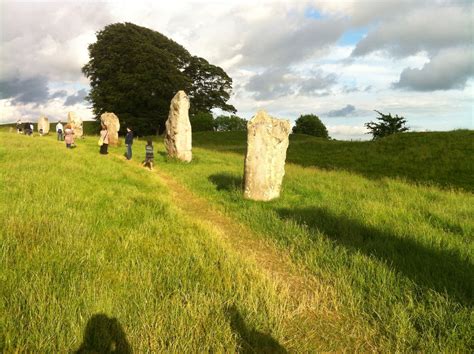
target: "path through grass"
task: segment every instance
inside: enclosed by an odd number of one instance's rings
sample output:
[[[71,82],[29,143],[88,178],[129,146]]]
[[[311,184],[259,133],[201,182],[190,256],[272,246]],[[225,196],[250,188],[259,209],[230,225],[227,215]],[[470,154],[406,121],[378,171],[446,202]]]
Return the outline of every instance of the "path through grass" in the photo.
[[[259,203],[243,200],[240,189],[243,169],[243,155],[225,152],[227,144],[219,148],[219,143],[210,141],[211,149],[194,148],[194,161],[189,165],[169,161],[163,157],[158,167],[166,171],[228,215],[247,225],[262,239],[286,251],[296,263],[334,291],[336,312],[339,319],[322,328],[323,333],[339,333],[336,340],[344,336],[351,337],[353,348],[383,350],[469,351],[473,350],[474,242],[474,198],[471,193],[443,187],[416,185],[406,181],[389,178],[368,178],[345,171],[331,171],[288,164],[281,199],[267,203]],[[341,323],[351,323],[350,329],[342,327]]]
[[[473,242],[474,198],[469,192],[413,184],[390,178],[370,178],[344,171],[329,171],[288,164],[281,198],[268,204],[242,200],[240,188],[243,169],[243,155],[200,148],[195,149],[192,164],[181,164],[157,155],[157,173],[149,172],[120,158],[122,149],[111,149],[115,156],[98,156],[95,137],[80,141],[77,150],[67,151],[52,138],[31,138],[2,133],[0,137],[0,212],[6,216],[0,223],[2,280],[0,316],[0,349],[50,350],[68,350],[79,347],[88,322],[99,323],[106,321],[99,314],[117,318],[131,347],[139,351],[143,349],[181,351],[197,350],[231,351],[253,347],[297,351],[331,350],[436,351],[473,351]],[[309,292],[296,295],[281,280],[295,273],[299,281],[307,279]],[[134,161],[141,161],[145,145],[139,140],[134,146]],[[268,259],[284,255],[276,264],[265,264],[259,260],[262,255]],[[259,246],[250,250],[252,242]]]
[[[0,278],[0,351],[66,352],[78,349],[107,348],[112,344],[132,348],[135,352],[154,351],[188,352],[193,351],[230,351],[253,348],[314,350],[318,346],[292,325],[294,315],[288,308],[289,299],[284,288],[272,281],[255,263],[232,250],[217,233],[202,222],[186,215],[173,205],[179,202],[175,201],[156,175],[111,156],[99,156],[94,141],[79,141],[77,150],[67,150],[52,138],[27,137],[0,133]],[[98,344],[94,332],[101,333]]]

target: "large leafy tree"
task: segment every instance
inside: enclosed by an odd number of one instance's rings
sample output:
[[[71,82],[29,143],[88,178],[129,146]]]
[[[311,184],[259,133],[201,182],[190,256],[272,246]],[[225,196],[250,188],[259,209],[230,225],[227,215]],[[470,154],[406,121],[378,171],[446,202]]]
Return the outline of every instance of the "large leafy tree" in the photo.
[[[311,114],[302,115],[295,121],[295,125],[292,131],[296,134],[303,134],[310,135],[323,138],[328,139],[329,137],[327,129],[317,115]]]
[[[409,128],[405,127],[406,121],[404,117],[400,117],[396,114],[393,118],[391,114],[384,114],[376,110],[374,111],[380,115],[376,119],[380,122],[373,122],[365,123],[365,125],[373,136],[373,141],[378,139],[395,133],[404,132],[409,130]]]
[[[185,90],[191,99],[191,112],[208,112],[215,107],[226,111],[235,112],[235,108],[227,103],[232,89],[232,79],[220,68],[209,63],[204,59],[193,56],[182,46],[158,32],[129,23],[115,23],[107,26],[97,33],[97,41],[89,46],[90,61],[81,69],[90,80],[91,90],[87,98],[92,104],[93,111],[97,118],[104,112],[109,111],[116,113],[124,124],[121,126],[130,125],[139,135],[154,134],[158,129],[163,132],[169,109],[170,101],[178,90]]]

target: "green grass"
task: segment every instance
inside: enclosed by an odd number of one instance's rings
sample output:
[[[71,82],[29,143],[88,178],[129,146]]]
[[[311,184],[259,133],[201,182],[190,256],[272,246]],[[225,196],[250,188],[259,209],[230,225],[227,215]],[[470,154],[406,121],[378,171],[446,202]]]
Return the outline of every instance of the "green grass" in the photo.
[[[344,335],[352,338],[352,349],[395,351],[419,350],[426,351],[473,351],[474,317],[473,306],[474,284],[474,196],[458,187],[467,183],[463,179],[472,169],[472,148],[461,151],[472,142],[472,132],[398,135],[386,141],[361,143],[322,142],[310,137],[295,136],[290,144],[288,160],[317,165],[323,150],[335,157],[333,164],[344,168],[344,161],[355,159],[353,151],[364,148],[365,156],[379,156],[378,166],[384,161],[393,161],[377,174],[350,172],[359,168],[368,171],[369,163],[357,168],[355,162],[346,169],[331,170],[287,164],[281,199],[266,204],[243,200],[240,189],[243,169],[242,138],[238,133],[194,135],[195,145],[208,147],[194,149],[194,161],[188,165],[162,160],[159,166],[228,214],[255,230],[261,238],[287,252],[300,267],[308,269],[324,284],[334,289],[336,299],[322,299],[323,303],[333,302],[340,320],[321,330],[328,334],[339,331],[336,342]],[[417,145],[426,156],[434,156],[441,146],[451,146],[454,151],[445,150],[444,155],[457,157],[453,165],[464,166],[458,182],[457,175],[449,176],[451,165],[447,164],[445,172],[442,163],[420,166],[422,156],[410,156],[418,165],[405,172],[404,178],[390,178],[409,162],[383,155],[380,151],[390,151],[391,145],[397,139],[414,149]],[[351,332],[346,331],[339,322],[351,322]],[[413,184],[411,180],[428,180],[431,185]],[[445,185],[448,179],[456,188]],[[439,142],[444,135],[449,142]],[[415,170],[424,176],[417,178]],[[433,151],[426,150],[433,145]]]
[[[460,130],[448,132],[406,133],[394,135],[375,141],[362,141],[358,142],[344,141],[330,141],[305,135],[291,134],[287,161],[304,166],[313,166],[330,170],[346,170],[373,179],[379,179],[385,177],[397,177],[412,182],[427,184],[435,184],[439,186],[460,188],[474,192],[474,130]],[[193,134],[193,146],[203,147],[221,151],[229,151],[244,154],[246,147],[246,132],[209,132]]]
[[[156,154],[156,167],[186,186],[219,211],[252,229],[257,239],[289,255],[296,268],[315,277],[315,299],[302,299],[298,308],[291,307],[291,299],[256,264],[239,255],[208,227],[175,208],[187,200],[175,201],[154,174],[115,157],[98,155],[95,137],[78,142],[78,148],[69,152],[52,137],[33,138],[0,132],[0,246],[0,351],[66,351],[80,348],[87,326],[105,322],[100,313],[117,319],[128,342],[135,351],[230,351],[267,345],[276,350],[280,345],[293,352],[348,350],[473,352],[474,196],[459,183],[438,162],[429,174],[430,165],[419,166],[422,156],[412,157],[419,164],[409,171],[399,170],[409,162],[385,156],[380,151],[390,151],[391,142],[365,143],[321,142],[311,137],[293,136],[287,166],[281,198],[265,204],[241,199],[244,139],[237,133],[194,134],[194,162],[185,165]],[[357,170],[354,160],[354,149],[392,163],[377,174]],[[452,132],[455,152],[445,151],[449,156],[458,156],[455,164],[470,161],[469,151],[458,147],[468,145],[472,132]],[[405,145],[432,157],[442,138],[423,134],[424,144],[407,141],[419,136],[407,133]],[[319,166],[322,149],[334,157],[334,166]],[[134,161],[144,158],[144,142],[134,143]],[[414,169],[426,175],[418,180]],[[302,161],[320,167],[304,167]],[[462,165],[466,174],[473,167]],[[163,144],[155,146],[163,154]]]
[[[0,352],[26,351],[31,352],[68,352],[79,348],[85,335],[87,342],[95,339],[86,332],[86,327],[105,332],[111,317],[119,322],[115,335],[122,333],[135,352],[156,351],[186,352],[195,351],[235,351],[243,339],[251,343],[255,338],[270,340],[284,342],[286,297],[277,293],[275,285],[260,273],[255,265],[240,258],[215,235],[201,226],[199,220],[192,220],[175,208],[169,194],[154,174],[127,164],[118,158],[98,156],[95,138],[78,142],[78,149],[67,150],[52,137],[47,138],[19,136],[15,134],[0,133],[0,306]]]

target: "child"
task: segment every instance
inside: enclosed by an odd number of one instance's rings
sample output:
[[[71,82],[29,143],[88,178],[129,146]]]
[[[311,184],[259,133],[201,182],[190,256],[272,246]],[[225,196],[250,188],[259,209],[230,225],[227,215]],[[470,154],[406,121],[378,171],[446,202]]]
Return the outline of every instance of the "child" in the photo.
[[[65,138],[66,148],[70,148],[69,149],[74,147],[74,132],[71,125],[69,124],[66,125],[65,134]]]
[[[145,161],[143,162],[143,166],[146,167],[147,166],[151,169],[149,170],[153,170],[154,157],[154,153],[153,149],[152,140],[148,140],[147,142],[146,149],[145,147],[146,152]]]

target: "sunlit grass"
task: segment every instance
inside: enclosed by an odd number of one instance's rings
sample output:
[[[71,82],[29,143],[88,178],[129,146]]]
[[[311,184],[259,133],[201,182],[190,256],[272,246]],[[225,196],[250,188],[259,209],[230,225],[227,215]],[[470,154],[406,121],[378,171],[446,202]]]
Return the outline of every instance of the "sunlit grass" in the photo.
[[[295,262],[308,269],[324,283],[335,288],[337,299],[323,299],[326,303],[334,300],[342,321],[350,321],[352,332],[345,328],[338,335],[353,336],[353,345],[360,348],[381,350],[468,351],[473,348],[474,244],[474,199],[473,194],[445,186],[445,172],[441,163],[435,166],[442,178],[443,189],[436,187],[436,180],[429,181],[433,186],[415,185],[409,178],[397,179],[382,176],[384,169],[372,176],[341,170],[331,171],[288,164],[281,198],[268,203],[259,203],[243,200],[240,189],[243,170],[243,156],[237,147],[245,144],[239,141],[236,133],[220,136],[216,132],[204,143],[205,135],[198,137],[196,144],[208,146],[209,150],[194,148],[194,161],[188,166],[163,159],[158,166],[174,176],[198,193],[256,231],[262,239],[269,241],[290,253]],[[299,160],[311,160],[316,153],[310,149],[305,150],[303,144],[300,150]],[[470,133],[460,132],[464,140],[457,143],[461,146],[468,146]],[[324,328],[328,336],[338,328],[337,322]],[[473,158],[466,151],[464,162],[469,163]],[[224,152],[231,146],[241,154]],[[390,177],[394,171],[389,165],[385,170]],[[296,160],[294,147],[289,160]],[[466,172],[473,166],[464,166]],[[419,139],[412,135],[415,144]],[[457,176],[453,175],[449,179],[456,180]],[[427,163],[426,169],[433,167]]]
[[[197,136],[194,143],[208,148],[195,148],[193,162],[184,164],[166,159],[161,141],[157,143],[156,168],[185,185],[220,211],[253,230],[256,238],[289,254],[301,274],[310,273],[317,279],[316,298],[296,308],[289,305],[288,295],[261,272],[258,265],[244,259],[199,220],[183,213],[176,207],[188,201],[173,199],[156,174],[114,156],[123,153],[122,148],[112,149],[112,156],[99,156],[95,137],[80,141],[76,150],[68,151],[52,137],[32,138],[0,132],[0,207],[1,265],[0,350],[53,351],[76,350],[81,344],[88,321],[100,312],[118,319],[134,351],[232,351],[264,343],[298,352],[319,350],[438,351],[471,352],[473,347],[474,197],[454,183],[451,189],[442,164],[420,166],[421,157],[413,157],[418,165],[396,179],[406,161],[383,168],[373,174],[345,166],[341,161],[354,161],[349,142],[345,149],[333,150],[336,167],[327,169],[287,164],[281,198],[266,204],[243,200],[241,190],[244,142],[240,134]],[[301,164],[296,158],[317,163],[316,153],[300,141],[302,150],[290,144],[289,160]],[[134,162],[144,159],[144,141],[134,143]],[[375,153],[368,142],[363,148],[366,153],[381,157],[373,166],[383,165],[383,148]],[[417,180],[416,171],[431,170]],[[465,165],[461,177],[473,168]],[[313,138],[308,138],[309,146],[317,145]],[[462,149],[455,148],[457,156],[461,159]],[[464,162],[472,160],[467,150]],[[468,141],[460,141],[458,146],[466,146]],[[457,175],[450,175],[449,180],[456,181]]]
[[[66,352],[78,349],[82,342],[88,321],[102,314],[118,320],[132,349],[137,352],[165,350],[175,352],[206,351],[235,351],[244,335],[231,325],[235,316],[250,329],[281,342],[285,340],[281,321],[286,304],[285,296],[277,294],[275,285],[259,274],[255,266],[237,256],[214,235],[202,227],[199,220],[191,220],[175,208],[168,192],[154,175],[110,156],[99,156],[94,139],[78,142],[78,148],[70,151],[52,138],[27,137],[0,133],[0,315],[0,351]]]

